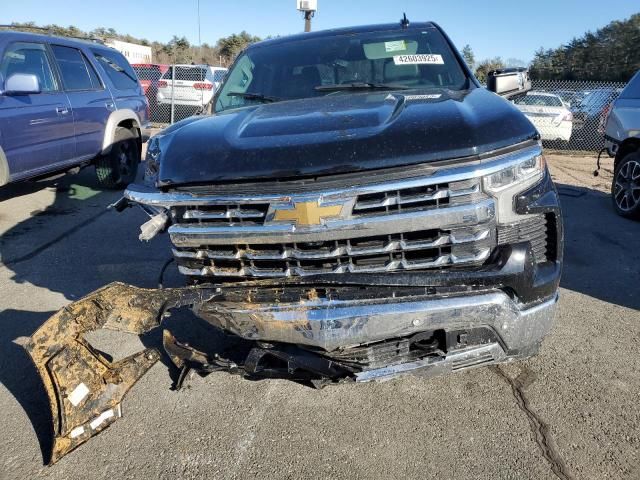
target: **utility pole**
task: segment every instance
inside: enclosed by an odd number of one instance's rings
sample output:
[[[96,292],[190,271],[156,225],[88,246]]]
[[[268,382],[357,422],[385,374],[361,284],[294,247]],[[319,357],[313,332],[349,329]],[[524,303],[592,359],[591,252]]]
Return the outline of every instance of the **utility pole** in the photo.
[[[305,24],[305,32],[311,32],[311,20],[314,15],[314,11],[306,11],[304,12]]]
[[[315,14],[317,10],[318,0],[296,0],[297,10],[303,12],[304,16],[305,23],[305,27],[304,32],[311,32],[311,21]]]

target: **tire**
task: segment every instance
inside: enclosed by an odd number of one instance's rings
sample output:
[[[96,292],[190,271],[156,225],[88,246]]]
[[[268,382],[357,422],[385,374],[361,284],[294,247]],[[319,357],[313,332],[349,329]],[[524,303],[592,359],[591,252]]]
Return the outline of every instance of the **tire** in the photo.
[[[138,145],[138,138],[136,134],[127,128],[117,127],[114,137],[114,142],[110,151],[107,155],[100,156],[95,162],[96,175],[99,183],[102,187],[109,189],[121,189],[135,181],[140,160],[140,151]]]
[[[634,152],[626,155],[615,168],[611,191],[614,207],[618,214],[626,218],[636,219],[640,219],[640,152]]]

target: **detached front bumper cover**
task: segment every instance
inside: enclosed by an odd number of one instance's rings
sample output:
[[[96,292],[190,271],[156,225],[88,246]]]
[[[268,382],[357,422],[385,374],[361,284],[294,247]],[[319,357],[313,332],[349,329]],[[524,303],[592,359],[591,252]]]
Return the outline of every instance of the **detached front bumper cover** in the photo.
[[[116,362],[111,362],[84,339],[83,334],[96,330],[105,329],[140,335],[159,326],[164,313],[171,308],[198,303],[209,299],[214,295],[211,290],[193,288],[187,289],[145,290],[115,282],[63,308],[53,316],[34,333],[26,347],[42,379],[50,404],[53,422],[54,441],[50,461],[50,465],[112,424],[121,414],[120,404],[127,391],[160,359],[160,352],[154,349],[147,349]]]

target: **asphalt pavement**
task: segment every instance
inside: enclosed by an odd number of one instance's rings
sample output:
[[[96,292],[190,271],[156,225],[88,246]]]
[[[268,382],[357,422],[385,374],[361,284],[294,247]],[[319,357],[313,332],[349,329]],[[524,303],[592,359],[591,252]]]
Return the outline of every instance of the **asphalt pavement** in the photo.
[[[566,233],[565,263],[558,317],[538,356],[529,360],[496,367],[488,367],[428,380],[408,377],[378,384],[346,385],[317,391],[288,381],[251,382],[223,372],[190,379],[184,391],[172,392],[169,366],[161,361],[133,388],[123,403],[123,419],[51,467],[43,466],[44,453],[50,448],[51,431],[47,400],[35,370],[21,345],[55,310],[108,283],[119,281],[154,288],[161,268],[171,253],[166,235],[144,245],[137,239],[145,214],[132,208],[121,214],[104,208],[120,195],[99,189],[90,170],[55,180],[11,186],[0,190],[0,414],[3,436],[0,442],[0,479],[45,478],[139,479],[158,478],[387,478],[640,479],[640,224],[617,217],[606,192],[611,178],[611,161],[606,161],[601,177],[593,178],[594,158],[550,155],[549,162],[562,196]],[[117,358],[160,340],[157,332],[142,338],[109,334],[96,335],[97,346]],[[197,343],[215,334],[186,311],[170,319]],[[182,280],[171,267],[165,283],[176,285]]]

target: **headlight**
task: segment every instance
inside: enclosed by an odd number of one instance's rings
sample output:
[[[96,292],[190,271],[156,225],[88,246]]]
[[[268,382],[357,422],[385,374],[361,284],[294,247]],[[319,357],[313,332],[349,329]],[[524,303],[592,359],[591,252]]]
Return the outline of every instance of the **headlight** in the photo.
[[[497,215],[498,223],[504,224],[511,223],[522,219],[526,216],[516,214],[514,210],[514,197],[518,194],[537,183],[543,178],[546,167],[546,162],[543,155],[536,155],[527,159],[484,177],[483,182],[484,190],[496,199],[497,207]]]

